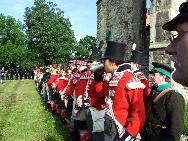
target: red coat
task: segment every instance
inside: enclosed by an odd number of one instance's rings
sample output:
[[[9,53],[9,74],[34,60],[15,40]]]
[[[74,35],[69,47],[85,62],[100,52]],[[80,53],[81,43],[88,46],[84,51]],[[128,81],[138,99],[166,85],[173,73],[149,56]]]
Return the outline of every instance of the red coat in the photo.
[[[54,84],[55,87],[53,88],[56,89],[58,84],[59,84],[59,79],[57,78],[52,84],[52,88]]]
[[[91,107],[95,107],[96,109],[100,110],[104,109],[105,103],[105,93],[103,87],[103,83],[105,82],[95,82],[94,79],[89,79],[92,81],[90,81],[88,93],[89,101]]]
[[[122,67],[122,71],[120,67],[113,75],[112,79],[109,83],[109,93],[106,97],[106,101],[107,113],[109,115],[114,119],[116,124],[119,128],[120,129],[125,130],[134,137],[140,132],[143,127],[145,119],[145,112],[143,96],[143,91],[144,85],[136,78],[134,76],[129,69],[123,69],[127,67]]]
[[[35,69],[37,73],[41,72],[41,69],[39,67],[35,67]]]
[[[82,73],[81,72],[80,78],[77,83],[75,88],[75,92],[76,98],[79,96],[84,94],[86,85],[88,81],[88,79],[90,79],[91,72],[90,71],[86,71]]]
[[[57,92],[62,91],[63,91],[66,86],[67,86],[68,82],[68,76],[66,75],[64,76],[63,76],[59,78],[58,77],[59,83],[57,85],[56,90]]]
[[[105,81],[101,82],[95,82],[95,85],[94,85],[96,93],[94,93],[98,96],[97,97],[101,98],[105,98],[105,97],[107,94],[109,90],[108,88],[109,82],[108,81]]]
[[[54,83],[55,81],[58,77],[58,75],[56,74],[51,74],[51,75],[47,83],[48,86],[52,85],[53,81]]]
[[[70,80],[69,86],[67,88],[65,92],[66,97],[67,96],[69,96],[73,95],[73,91],[74,92],[77,80],[76,78],[69,78]]]
[[[75,89],[77,83],[80,77],[80,74],[76,72],[75,72],[69,76],[69,81],[70,81],[66,90],[65,93],[66,96],[73,96],[73,93]]]
[[[133,72],[137,78],[141,81],[141,84],[142,82],[145,86],[144,90],[143,91],[144,101],[145,103],[151,91],[149,82],[145,75],[140,71],[135,71],[137,72]]]

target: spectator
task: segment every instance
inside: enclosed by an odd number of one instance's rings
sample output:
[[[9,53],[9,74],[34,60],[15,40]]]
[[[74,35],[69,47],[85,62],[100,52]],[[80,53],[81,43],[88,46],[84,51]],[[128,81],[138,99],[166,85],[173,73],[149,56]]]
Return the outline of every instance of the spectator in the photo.
[[[0,69],[0,82],[2,85],[2,69]]]
[[[153,80],[153,85],[151,93],[148,97],[146,108],[147,113],[146,114],[146,119],[145,126],[141,135],[142,135],[142,140],[145,141],[179,141],[183,130],[184,120],[184,110],[185,102],[183,96],[175,91],[167,81],[170,79],[171,75],[172,68],[169,67],[160,63],[153,62],[152,65],[153,63],[154,68],[150,71],[152,80]]]
[[[170,43],[167,47],[165,52],[171,55],[172,55],[172,59],[175,63],[174,64],[175,70],[173,74],[172,73],[172,78],[177,82],[185,86],[188,86],[188,60],[188,37],[188,2],[184,2],[180,5],[179,10],[179,14],[174,18],[170,21],[163,25],[162,29],[169,31],[174,31],[178,32],[176,34],[171,36],[170,39],[171,42]]]

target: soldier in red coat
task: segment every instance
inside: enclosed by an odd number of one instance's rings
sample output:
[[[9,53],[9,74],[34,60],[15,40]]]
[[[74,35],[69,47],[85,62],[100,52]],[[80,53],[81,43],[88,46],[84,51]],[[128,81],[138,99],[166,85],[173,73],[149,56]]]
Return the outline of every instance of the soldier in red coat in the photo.
[[[58,83],[56,87],[56,93],[55,102],[57,105],[57,110],[58,114],[60,114],[62,120],[65,120],[65,100],[64,96],[61,95],[63,94],[61,94],[68,84],[69,80],[68,79],[68,75],[64,72],[62,71],[59,78],[58,79]]]
[[[72,84],[76,83],[74,82],[75,80],[77,81],[74,89],[73,96],[74,100],[73,104],[72,117],[71,116],[73,123],[73,127],[75,131],[79,131],[80,135],[80,140],[83,141],[87,141],[88,139],[88,135],[86,119],[84,111],[84,106],[83,108],[82,101],[83,97],[82,97],[85,91],[85,88],[88,80],[91,74],[91,72],[87,70],[87,68],[83,63],[85,62],[81,61],[77,61],[77,65],[79,65],[79,68],[78,68],[81,74],[78,80],[77,79],[73,79]],[[68,90],[70,91],[71,89],[67,89],[66,94],[66,95],[68,94]],[[79,140],[79,138],[76,139]]]
[[[61,95],[65,95],[64,96],[67,100],[67,104],[65,114],[65,119],[67,123],[67,126],[69,130],[70,136],[70,140],[73,141],[78,141],[79,139],[79,133],[78,129],[75,128],[74,123],[74,119],[71,118],[72,114],[73,107],[73,103],[74,99],[73,100],[74,94],[74,92],[75,88],[80,76],[80,74],[76,68],[75,67],[72,71],[72,74],[70,74],[67,86],[66,87],[61,93]]]
[[[130,60],[127,61],[127,63],[130,63],[131,67],[131,71],[132,69],[133,73],[145,86],[143,93],[144,99],[145,104],[146,102],[146,101],[151,91],[150,86],[150,84],[147,78],[142,71],[142,65],[143,61],[142,56],[144,56],[144,51],[142,51],[136,50],[136,45],[134,42],[131,52],[132,53],[131,56]]]
[[[74,120],[75,118],[75,124],[80,131],[80,140],[83,141],[87,141],[88,139],[87,124],[85,115],[84,111],[83,102],[82,104],[83,97],[87,83],[89,80],[91,73],[91,72],[86,69],[84,69],[81,73],[80,78],[77,83],[76,87],[75,88],[75,96],[76,100],[75,103],[76,101],[73,111],[73,115],[72,113]],[[81,68],[84,68],[82,65]]]
[[[56,80],[58,77],[58,75],[56,67],[54,69],[52,66],[51,74],[49,80],[47,82],[47,86],[46,84],[47,89],[46,87],[47,91],[48,101],[50,104],[52,110],[55,110],[56,108],[54,101],[53,89],[52,85]]]
[[[88,80],[86,85],[85,90],[83,97],[83,103],[85,110],[87,122],[87,124],[89,135],[89,141],[103,141],[104,139],[104,117],[105,113],[104,109],[105,101],[105,93],[103,87],[103,76],[104,70],[102,69],[103,70],[98,70],[93,73],[92,74]]]
[[[145,112],[143,96],[143,90],[145,87],[143,83],[141,83],[139,79],[135,77],[132,72],[130,64],[125,64],[125,49],[128,47],[124,44],[111,41],[108,40],[106,50],[102,59],[104,65],[104,69],[106,73],[112,73],[112,78],[110,79],[108,87],[109,91],[105,98],[106,102],[106,110],[104,128],[104,141],[129,141],[134,140],[143,127],[145,120]]]

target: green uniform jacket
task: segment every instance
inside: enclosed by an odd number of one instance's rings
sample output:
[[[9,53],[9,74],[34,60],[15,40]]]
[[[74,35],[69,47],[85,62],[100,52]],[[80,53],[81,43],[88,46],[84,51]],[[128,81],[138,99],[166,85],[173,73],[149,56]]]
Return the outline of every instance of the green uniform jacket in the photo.
[[[184,124],[184,111],[185,103],[184,99],[182,95],[173,90],[168,91],[166,94],[161,97],[158,101],[154,103],[153,101],[156,96],[161,93],[161,91],[170,87],[170,84],[166,83],[164,84],[159,86],[156,90],[152,90],[152,92],[148,99],[146,106],[146,110],[147,114],[145,126],[143,130],[143,135],[144,141],[179,141],[183,130]]]

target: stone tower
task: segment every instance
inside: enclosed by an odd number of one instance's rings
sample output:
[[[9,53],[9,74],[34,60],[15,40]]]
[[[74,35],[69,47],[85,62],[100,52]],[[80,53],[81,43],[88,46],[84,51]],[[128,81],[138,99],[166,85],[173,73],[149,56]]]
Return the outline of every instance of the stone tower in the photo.
[[[127,55],[125,56],[127,59],[130,57],[130,53],[133,43],[137,43],[137,49],[141,50],[142,51],[147,49],[145,41],[146,31],[145,33],[146,27],[146,1],[144,0],[98,0],[97,3],[97,46],[102,47],[102,51],[104,51],[106,39],[107,40],[122,42],[128,45],[126,51]]]
[[[151,14],[150,33],[150,37],[149,58],[150,64],[152,63],[150,62],[156,61],[158,62],[170,64],[171,63],[168,55],[166,55],[164,50],[167,45],[169,44],[168,37],[170,33],[170,32],[165,31],[162,29],[162,25],[174,17],[178,14],[178,9],[180,4],[186,0],[154,0],[151,7]]]

